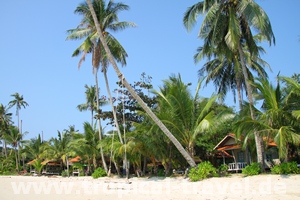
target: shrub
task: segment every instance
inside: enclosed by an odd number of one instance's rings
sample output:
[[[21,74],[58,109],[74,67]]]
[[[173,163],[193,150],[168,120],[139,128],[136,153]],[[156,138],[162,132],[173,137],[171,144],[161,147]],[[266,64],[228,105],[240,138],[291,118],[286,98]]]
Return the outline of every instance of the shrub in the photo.
[[[295,162],[288,162],[286,163],[282,163],[279,165],[277,165],[271,168],[271,173],[274,174],[296,174],[300,173],[300,169],[297,167],[297,163]]]
[[[96,169],[92,174],[92,176],[94,179],[106,176],[107,175],[104,169],[100,167]]]
[[[68,176],[68,172],[65,170],[61,172],[61,176],[63,177],[67,177]]]
[[[227,175],[228,173],[228,166],[229,165],[223,164],[218,167],[218,171],[220,175]]]
[[[247,166],[243,169],[242,170],[242,174],[249,176],[256,175],[258,175],[259,174],[261,169],[260,168],[260,164],[255,162],[251,163],[253,164]]]
[[[162,177],[166,176],[165,175],[165,173],[164,169],[158,169],[157,174],[157,176]]]
[[[188,176],[189,177],[191,181],[195,182],[196,181],[200,181],[198,180],[204,179],[209,177],[218,176],[217,171],[217,170],[210,162],[206,161],[201,163],[197,166],[198,167],[193,168],[189,171]]]

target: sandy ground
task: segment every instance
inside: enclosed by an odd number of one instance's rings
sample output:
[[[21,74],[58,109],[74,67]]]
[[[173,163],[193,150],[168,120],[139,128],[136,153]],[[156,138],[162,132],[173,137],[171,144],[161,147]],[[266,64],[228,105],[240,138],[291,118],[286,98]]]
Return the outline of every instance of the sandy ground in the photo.
[[[300,199],[300,175],[291,175],[287,176],[273,175],[262,175],[247,177],[241,175],[235,174],[229,177],[211,178],[196,182],[191,182],[183,177],[171,178],[159,178],[155,177],[149,178],[130,178],[128,183],[127,179],[111,178],[107,178],[94,179],[90,177],[68,177],[70,178],[54,177],[14,176],[4,176],[0,177],[0,200],[20,200],[24,199],[35,200],[101,200],[123,199],[127,200],[134,199],[144,199],[148,200],[153,199],[186,200],[203,199],[207,200],[222,199],[260,199],[278,199],[291,200]]]

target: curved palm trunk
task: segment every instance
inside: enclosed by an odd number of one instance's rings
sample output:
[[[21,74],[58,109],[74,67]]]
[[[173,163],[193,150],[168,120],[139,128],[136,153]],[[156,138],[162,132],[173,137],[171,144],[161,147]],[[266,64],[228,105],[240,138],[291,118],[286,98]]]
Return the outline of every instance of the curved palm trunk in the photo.
[[[160,128],[176,147],[186,160],[192,168],[196,166],[196,164],[192,158],[185,150],[179,142],[173,135],[166,127],[151,110],[137,94],[123,76],[123,75],[118,68],[107,45],[102,34],[102,32],[94,10],[90,0],[87,0],[88,5],[93,17],[97,30],[99,37],[104,48],[108,55],[108,58],[114,69],[118,77],[130,93],[137,101],[140,105],[152,119]]]
[[[120,142],[123,144],[124,144],[124,142],[122,138],[118,122],[115,109],[113,103],[111,94],[109,86],[108,78],[107,77],[107,72],[105,68],[103,71],[103,73],[105,80],[107,92],[110,100],[110,102],[112,109],[114,120],[118,134]],[[103,66],[104,68],[106,67],[104,66]]]
[[[97,112],[99,109],[99,97],[98,82],[97,71],[93,72],[95,73],[96,89],[96,98],[97,108]],[[104,169],[106,172],[107,173],[108,173],[108,169],[106,164],[102,146],[100,146],[100,153]],[[99,138],[100,142],[102,139],[102,135],[101,131],[102,127],[101,129],[100,117],[97,117],[98,126]]]
[[[245,59],[244,56],[241,46],[239,44],[238,49],[241,60],[243,73],[245,78],[246,90],[247,90],[248,98],[250,105],[250,111],[252,120],[255,120],[255,114],[253,108],[253,98],[252,94],[251,87],[248,81],[249,79],[247,71],[246,66],[244,59]],[[257,162],[260,163],[261,169],[263,172],[264,170],[264,148],[262,139],[257,132],[258,131],[254,131],[255,141],[256,145],[257,157]]]

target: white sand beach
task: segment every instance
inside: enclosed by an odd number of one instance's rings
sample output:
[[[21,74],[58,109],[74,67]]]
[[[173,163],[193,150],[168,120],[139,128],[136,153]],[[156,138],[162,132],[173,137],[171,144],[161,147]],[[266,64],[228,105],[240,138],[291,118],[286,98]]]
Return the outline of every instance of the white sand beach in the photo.
[[[143,199],[148,200],[153,199],[184,200],[202,199],[209,200],[238,199],[242,199],[246,200],[251,199],[278,199],[291,200],[300,199],[300,175],[261,175],[244,177],[238,173],[228,177],[212,178],[207,179],[197,182],[191,182],[183,177],[171,178],[160,178],[156,177],[148,178],[130,178],[129,183],[124,179],[107,177],[98,179],[94,179],[91,177],[71,177],[67,178],[59,177],[45,177],[23,176],[4,176],[0,177],[0,200],[20,200],[24,199],[37,200],[43,199],[44,200],[72,200],[100,200],[123,199],[127,200],[136,199]]]

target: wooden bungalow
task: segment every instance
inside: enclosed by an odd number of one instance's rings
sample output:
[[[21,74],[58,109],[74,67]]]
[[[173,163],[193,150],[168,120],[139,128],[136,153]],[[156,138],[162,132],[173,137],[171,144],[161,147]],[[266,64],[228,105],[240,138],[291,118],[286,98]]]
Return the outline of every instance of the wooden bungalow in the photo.
[[[252,159],[250,153],[247,148],[245,149],[242,148],[242,142],[244,142],[240,139],[236,138],[235,134],[231,133],[230,133],[223,138],[213,149],[217,151],[217,155],[223,159],[223,164],[227,164],[228,166],[228,171],[236,172],[240,171],[248,165],[252,163]],[[269,140],[267,145],[267,149],[265,151],[265,160],[266,168],[270,168],[273,164],[277,164],[281,161],[279,161],[278,156],[277,145],[271,140]],[[263,139],[266,140],[266,138]]]

